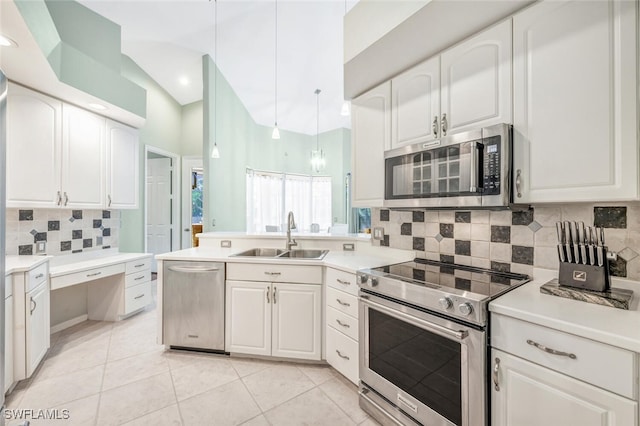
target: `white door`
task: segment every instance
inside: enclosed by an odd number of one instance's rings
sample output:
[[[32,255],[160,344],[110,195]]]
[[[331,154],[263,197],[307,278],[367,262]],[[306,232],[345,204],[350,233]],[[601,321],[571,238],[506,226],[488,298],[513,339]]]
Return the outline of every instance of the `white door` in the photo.
[[[392,90],[392,131],[391,148],[397,148],[404,145],[433,140],[441,136],[439,131],[440,91],[440,58],[436,56],[408,70],[391,80]]]
[[[352,207],[381,207],[384,199],[384,151],[390,149],[391,125],[391,83],[387,82],[352,100]]]
[[[519,182],[520,192],[516,186],[515,202],[569,202],[637,199],[638,193],[637,64],[636,12],[638,1],[542,1],[514,16],[514,181]]]
[[[107,119],[107,135],[106,139],[107,149],[107,185],[105,206],[109,209],[134,209],[139,207],[139,149],[138,130]]]
[[[147,160],[147,174],[146,178],[147,184],[147,252],[156,254],[166,253],[172,251],[172,216],[171,212],[172,206],[172,160],[169,158],[151,158]],[[152,272],[156,272],[157,266],[155,258],[152,259]]]
[[[50,337],[49,298],[49,291],[47,281],[45,281],[37,288],[26,294],[25,303],[26,329],[26,365],[27,369],[26,376],[30,377],[44,357],[49,347]]]
[[[511,20],[507,20],[442,53],[441,58],[441,79],[442,83],[441,102],[442,119],[449,134],[484,126],[501,123],[512,123],[512,113],[511,73],[512,65],[512,27]]]
[[[14,378],[13,363],[13,295],[5,299],[5,332],[4,339],[5,343],[4,360],[4,373],[5,377],[4,390],[5,394],[13,382]]]
[[[60,101],[10,83],[8,91],[7,114],[6,120],[7,128],[6,163],[6,185],[7,207],[28,207],[53,208],[57,206],[59,199],[58,195],[61,188],[61,154],[62,122],[62,105]]]
[[[225,314],[226,318],[225,327],[226,351],[233,353],[253,354],[271,356],[272,294],[271,284],[267,283],[244,281],[226,281],[226,310]]]
[[[273,307],[272,340],[272,356],[317,360],[321,360],[321,301],[322,297],[321,286],[315,285],[272,283]]]
[[[492,373],[497,375],[498,391],[492,381],[491,419],[494,426],[637,426],[636,414],[638,409],[638,403],[612,393],[500,351],[491,349],[491,363]]]
[[[197,186],[197,177],[195,182],[193,173],[198,173],[201,177],[203,168],[202,158],[195,158],[183,157],[182,160],[182,236],[182,249],[191,248],[192,246],[192,236],[191,232],[193,213],[192,207],[193,205],[193,186]]]
[[[63,104],[62,180],[63,199],[61,204],[67,208],[102,209],[105,205],[105,151],[104,147],[105,131],[105,118],[78,108],[65,104]]]

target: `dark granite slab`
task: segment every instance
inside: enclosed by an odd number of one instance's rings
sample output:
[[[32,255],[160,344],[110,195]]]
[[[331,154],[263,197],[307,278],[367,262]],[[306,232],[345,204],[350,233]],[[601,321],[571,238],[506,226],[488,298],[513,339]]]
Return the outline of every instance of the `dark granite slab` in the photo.
[[[540,292],[542,293],[595,304],[629,310],[629,306],[634,294],[632,290],[616,288],[612,288],[608,291],[604,292],[598,292],[563,286],[559,285],[556,278],[540,286]]]

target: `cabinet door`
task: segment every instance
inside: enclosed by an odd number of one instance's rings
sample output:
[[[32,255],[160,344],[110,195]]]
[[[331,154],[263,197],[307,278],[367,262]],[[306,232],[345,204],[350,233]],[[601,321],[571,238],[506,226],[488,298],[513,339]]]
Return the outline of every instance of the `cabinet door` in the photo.
[[[271,301],[272,297],[270,284],[265,283],[242,281],[226,281],[226,307],[225,311],[226,321],[225,327],[226,343],[226,351],[240,353],[271,356]]]
[[[27,369],[26,376],[30,377],[44,357],[50,345],[49,293],[49,289],[46,280],[43,284],[27,294],[25,299],[26,333],[26,365]]]
[[[447,134],[484,126],[501,123],[512,123],[511,106],[512,33],[511,20],[507,20],[442,53],[441,57],[442,81],[441,104],[441,120],[445,123],[441,130],[446,130]]]
[[[4,341],[5,345],[4,354],[4,392],[6,393],[11,386],[14,380],[13,363],[13,295],[5,299],[5,328]]]
[[[6,184],[7,207],[34,207],[49,208],[56,207],[61,186],[61,139],[62,109],[61,102],[36,92],[11,84],[8,92],[7,113]]]
[[[321,286],[315,285],[272,283],[273,294],[272,355],[280,357],[321,360],[321,301],[322,297]]]
[[[387,82],[352,100],[352,207],[381,207],[384,199],[384,151],[390,149],[391,125],[391,110],[390,106],[391,90],[391,82]]]
[[[549,202],[623,200],[638,199],[638,160],[636,60],[636,1],[550,1],[537,4],[514,16],[514,180],[516,184],[515,202]]]
[[[437,139],[440,135],[439,129],[440,95],[440,58],[437,56],[422,63],[392,79],[392,134],[391,147],[396,148],[404,145]]]
[[[105,123],[104,118],[84,110],[65,104],[63,108],[63,138],[62,161],[62,175],[63,205],[68,208],[86,208],[100,209],[104,207],[105,177],[105,155],[104,151]]]
[[[491,363],[493,375],[497,374],[498,391],[492,382],[492,426],[606,426],[638,426],[636,415],[639,405],[633,401],[545,368],[520,358],[492,349]]]
[[[108,119],[107,124],[107,168],[106,207],[114,209],[134,209],[138,207],[139,191],[139,143],[137,130]]]

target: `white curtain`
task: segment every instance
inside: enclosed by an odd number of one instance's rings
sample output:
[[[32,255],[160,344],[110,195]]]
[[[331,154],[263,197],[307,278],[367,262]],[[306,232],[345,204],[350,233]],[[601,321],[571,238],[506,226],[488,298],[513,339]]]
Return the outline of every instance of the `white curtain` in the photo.
[[[275,226],[280,227],[282,223],[283,191],[283,176],[280,174],[261,172],[256,172],[252,170],[247,170],[246,182],[247,186],[246,190],[247,202],[247,231],[252,233],[259,232],[265,232],[268,226],[270,227]]]
[[[311,189],[312,197],[311,210],[312,214],[311,221],[318,224],[321,230],[327,230],[332,224],[332,184],[330,176],[313,176]]]
[[[285,177],[285,206],[284,211],[286,215],[291,210],[294,214],[298,232],[310,231],[311,217],[311,177],[300,175],[287,175]]]

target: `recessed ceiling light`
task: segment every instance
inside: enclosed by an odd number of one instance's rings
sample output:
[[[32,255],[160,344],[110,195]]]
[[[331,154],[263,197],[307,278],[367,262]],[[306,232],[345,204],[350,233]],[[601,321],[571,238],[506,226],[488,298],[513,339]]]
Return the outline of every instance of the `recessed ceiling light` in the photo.
[[[18,46],[16,42],[9,38],[5,36],[0,34],[0,46],[9,47],[16,47]]]
[[[178,80],[181,85],[185,86],[189,85],[189,79],[187,77],[183,76],[184,77],[180,77],[179,80]]]
[[[106,110],[107,108],[107,107],[101,104],[95,103],[89,103],[88,106],[93,109],[98,110]]]

